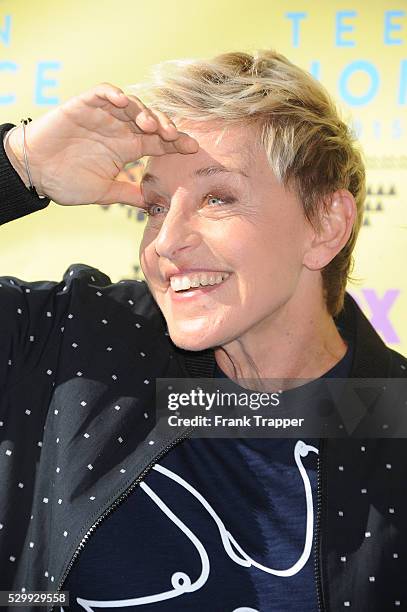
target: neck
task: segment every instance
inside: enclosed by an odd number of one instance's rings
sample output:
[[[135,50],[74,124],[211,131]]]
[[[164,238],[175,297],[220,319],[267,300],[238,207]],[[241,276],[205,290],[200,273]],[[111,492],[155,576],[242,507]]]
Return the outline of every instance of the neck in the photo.
[[[217,364],[229,378],[235,380],[250,379],[250,385],[263,390],[267,387],[274,388],[278,382],[279,387],[285,379],[316,379],[328,371],[343,358],[347,349],[346,343],[339,334],[332,316],[328,312],[322,299],[309,308],[304,308],[302,304],[286,303],[278,313],[273,313],[272,320],[264,320],[235,340],[216,348],[214,352]],[[267,385],[264,379],[273,379],[276,384]],[[285,388],[292,385],[283,384]]]

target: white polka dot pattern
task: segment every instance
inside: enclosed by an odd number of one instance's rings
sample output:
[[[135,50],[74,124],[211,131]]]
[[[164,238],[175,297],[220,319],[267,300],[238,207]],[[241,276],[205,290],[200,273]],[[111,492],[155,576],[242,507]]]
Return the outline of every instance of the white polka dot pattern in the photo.
[[[163,448],[163,439],[153,431],[155,376],[177,371],[179,356],[170,343],[168,332],[162,328],[161,314],[153,308],[145,283],[124,282],[114,285],[99,272],[85,266],[75,266],[68,271],[62,283],[26,287],[15,279],[2,279],[0,290],[12,291],[10,318],[18,327],[15,336],[21,343],[21,354],[8,350],[0,367],[13,390],[13,414],[7,409],[0,413],[3,440],[0,444],[0,483],[3,472],[11,476],[10,493],[20,529],[9,538],[11,526],[17,520],[0,500],[0,539],[0,557],[12,577],[20,563],[30,567],[31,576],[17,585],[17,589],[46,588],[59,584],[64,565],[96,518],[135,477],[135,466],[143,466],[143,458],[156,456]],[[330,593],[332,609],[351,608],[359,612],[361,608],[352,586],[352,575],[370,603],[377,600],[376,590],[385,583],[386,607],[402,607],[404,600],[404,582],[390,577],[403,574],[405,543],[397,539],[398,522],[405,514],[405,504],[397,488],[406,475],[406,453],[391,440],[382,443],[364,439],[347,446],[340,441],[329,441],[328,503],[329,511],[322,522],[329,527],[329,572],[334,572],[336,593]],[[406,376],[405,364],[401,357],[394,357],[393,375]],[[16,431],[24,432],[25,446],[17,447],[15,435],[10,437],[11,417]],[[32,464],[28,472],[22,457],[28,454]],[[51,518],[56,531],[44,534]],[[29,374],[21,374],[23,354]],[[43,473],[39,477],[34,471],[40,460]],[[380,609],[371,607],[368,612],[384,612],[385,604]]]

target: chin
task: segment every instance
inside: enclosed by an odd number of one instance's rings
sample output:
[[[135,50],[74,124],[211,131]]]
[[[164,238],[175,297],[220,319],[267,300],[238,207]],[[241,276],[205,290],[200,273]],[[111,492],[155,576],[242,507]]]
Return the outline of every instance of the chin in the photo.
[[[203,341],[199,339],[187,338],[184,337],[180,338],[179,337],[173,338],[170,333],[170,337],[172,341],[178,348],[189,351],[200,351],[216,346],[216,343],[212,343]]]
[[[193,351],[199,351],[207,349],[218,345],[218,340],[213,337],[206,337],[201,334],[203,333],[196,332],[182,333],[173,331],[169,328],[168,330],[170,338],[175,345],[179,348],[184,350]]]

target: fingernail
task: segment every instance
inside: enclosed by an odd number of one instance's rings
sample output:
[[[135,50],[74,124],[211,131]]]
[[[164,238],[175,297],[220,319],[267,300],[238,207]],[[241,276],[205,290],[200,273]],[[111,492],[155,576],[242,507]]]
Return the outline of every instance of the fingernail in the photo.
[[[150,123],[156,123],[156,120],[147,112],[145,112],[143,113],[146,121]]]

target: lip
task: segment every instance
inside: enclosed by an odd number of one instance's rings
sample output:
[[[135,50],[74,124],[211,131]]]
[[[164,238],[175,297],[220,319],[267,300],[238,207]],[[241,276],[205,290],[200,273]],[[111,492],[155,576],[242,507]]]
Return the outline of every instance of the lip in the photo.
[[[187,291],[177,292],[172,289],[171,285],[167,288],[172,301],[177,302],[182,302],[189,301],[203,297],[207,294],[211,292],[215,291],[220,288],[228,281],[230,277],[228,277],[219,284],[211,285],[204,286]]]

